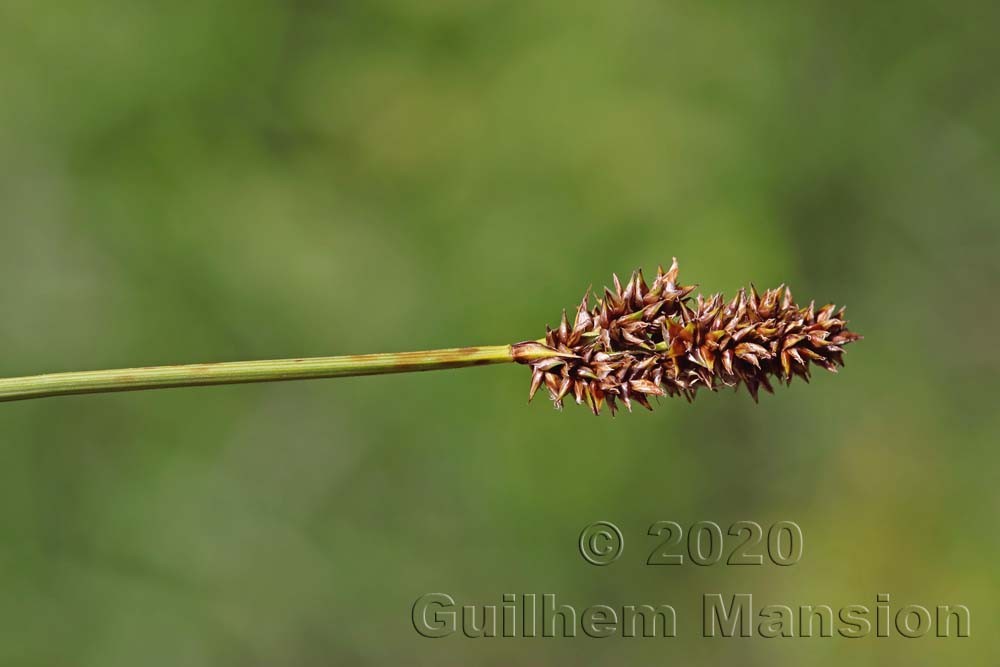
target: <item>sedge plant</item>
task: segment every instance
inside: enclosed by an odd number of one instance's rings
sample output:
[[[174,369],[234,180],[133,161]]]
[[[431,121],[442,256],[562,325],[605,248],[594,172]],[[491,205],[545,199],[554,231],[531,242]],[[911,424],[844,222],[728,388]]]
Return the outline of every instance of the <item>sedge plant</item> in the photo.
[[[843,310],[832,305],[799,307],[785,285],[760,293],[752,285],[728,301],[721,295],[691,297],[695,287],[679,285],[676,258],[668,271],[660,267],[650,285],[638,269],[624,286],[615,274],[613,286],[592,300],[589,288],[571,320],[564,309],[557,328],[547,328],[544,338],[505,345],[454,348],[426,351],[181,365],[60,373],[0,379],[0,402],[57,396],[229,384],[268,382],[414,372],[508,363],[530,366],[529,401],[543,385],[557,409],[569,398],[599,415],[605,405],[613,415],[621,405],[630,411],[634,403],[651,410],[650,397],[681,396],[691,401],[699,390],[744,386],[756,402],[760,388],[773,393],[772,379],[790,384],[796,376],[808,381],[811,363],[834,373],[843,363],[843,346],[862,337],[848,330]]]

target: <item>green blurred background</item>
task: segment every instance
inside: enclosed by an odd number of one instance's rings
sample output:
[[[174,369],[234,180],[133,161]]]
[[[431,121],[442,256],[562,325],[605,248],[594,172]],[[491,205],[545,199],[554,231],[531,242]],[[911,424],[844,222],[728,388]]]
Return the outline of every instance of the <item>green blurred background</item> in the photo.
[[[391,2],[37,2],[5,0],[0,15],[0,375],[196,361],[286,357],[503,343],[539,336],[591,283],[679,257],[682,278],[708,292],[789,282],[799,300],[847,302],[850,321],[867,339],[848,350],[846,370],[752,401],[732,392],[664,402],[656,412],[597,419],[576,405],[557,415],[544,399],[525,407],[528,372],[513,365],[416,375],[69,398],[0,407],[0,663],[15,665],[480,664],[791,664],[985,664],[1000,652],[997,413],[1000,180],[1000,10],[993,3],[529,3],[415,0]],[[411,627],[410,608],[417,596],[440,590],[464,603],[499,604],[501,593],[552,592],[575,606],[669,601],[679,612],[678,639],[426,640]],[[887,591],[894,605],[964,603],[973,611],[971,639],[700,639],[700,595],[754,592],[759,603],[869,605]],[[797,520],[805,534],[805,555],[796,567],[646,567],[650,522]],[[576,551],[583,525],[613,519],[626,533],[625,555],[609,568],[590,567]]]

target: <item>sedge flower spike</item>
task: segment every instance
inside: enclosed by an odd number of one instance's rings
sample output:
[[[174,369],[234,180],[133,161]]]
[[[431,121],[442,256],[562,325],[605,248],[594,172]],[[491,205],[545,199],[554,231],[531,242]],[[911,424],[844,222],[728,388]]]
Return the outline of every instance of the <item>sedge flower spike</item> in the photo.
[[[567,396],[598,414],[605,404],[614,415],[620,402],[631,412],[633,402],[652,410],[648,397],[682,395],[692,401],[698,390],[745,386],[756,402],[760,387],[773,394],[772,377],[790,384],[795,375],[809,382],[810,362],[835,373],[843,363],[843,346],[862,337],[847,330],[843,309],[830,304],[817,309],[814,303],[799,308],[785,285],[759,294],[753,285],[727,302],[721,294],[691,299],[694,287],[679,285],[677,258],[667,272],[661,266],[650,287],[638,269],[624,287],[614,275],[614,290],[607,289],[591,308],[587,291],[571,323],[564,311],[557,329],[547,328],[544,345],[553,355],[521,362],[532,367],[529,401],[543,384],[558,409]]]
[[[0,379],[0,402],[67,395],[414,372],[515,362],[532,368],[529,399],[544,385],[558,409],[567,397],[599,414],[606,405],[613,415],[621,404],[631,411],[633,402],[651,409],[649,397],[684,395],[690,401],[698,390],[745,386],[756,401],[760,387],[772,392],[771,377],[789,383],[795,375],[808,381],[810,363],[834,372],[843,362],[843,346],[862,337],[846,329],[843,310],[832,305],[799,307],[785,286],[759,294],[753,286],[726,302],[722,295],[690,297],[695,287],[679,285],[676,258],[668,271],[661,268],[650,286],[639,269],[624,287],[615,275],[613,290],[607,288],[592,306],[588,289],[571,323],[565,311],[556,329],[547,328],[545,338],[513,344],[411,352],[182,365],[60,373]]]

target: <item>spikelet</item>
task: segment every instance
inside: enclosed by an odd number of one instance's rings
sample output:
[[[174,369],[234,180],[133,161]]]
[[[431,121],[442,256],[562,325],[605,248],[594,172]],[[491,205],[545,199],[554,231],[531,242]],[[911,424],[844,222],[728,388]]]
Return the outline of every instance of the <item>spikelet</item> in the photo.
[[[862,337],[847,330],[843,309],[830,304],[817,309],[814,303],[800,309],[785,285],[759,294],[753,286],[726,302],[721,294],[692,299],[693,286],[679,286],[677,258],[667,272],[661,266],[650,287],[638,269],[624,287],[614,275],[614,291],[607,288],[591,308],[589,289],[571,322],[564,311],[557,329],[547,328],[544,342],[527,342],[514,345],[514,359],[532,367],[529,401],[543,384],[559,409],[567,397],[587,406],[597,415],[606,403],[613,415],[621,402],[631,412],[633,402],[652,410],[648,397],[681,395],[692,401],[698,390],[745,386],[756,402],[760,388],[773,393],[771,377],[789,384],[796,375],[809,382],[810,362],[835,373],[843,363],[843,346]],[[549,351],[548,357],[537,353],[541,347]]]

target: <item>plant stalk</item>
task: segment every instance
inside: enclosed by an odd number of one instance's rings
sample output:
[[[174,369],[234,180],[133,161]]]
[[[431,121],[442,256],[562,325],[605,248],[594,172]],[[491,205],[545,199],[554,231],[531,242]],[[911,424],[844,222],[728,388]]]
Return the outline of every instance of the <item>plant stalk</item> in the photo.
[[[135,391],[164,388],[299,380],[425,371],[514,362],[524,362],[552,355],[553,351],[533,342],[510,345],[468,347],[412,352],[182,365],[61,373],[0,379],[0,402],[79,394]]]

